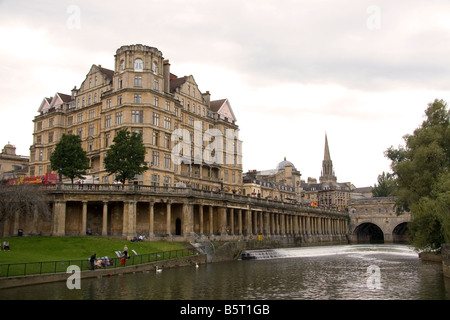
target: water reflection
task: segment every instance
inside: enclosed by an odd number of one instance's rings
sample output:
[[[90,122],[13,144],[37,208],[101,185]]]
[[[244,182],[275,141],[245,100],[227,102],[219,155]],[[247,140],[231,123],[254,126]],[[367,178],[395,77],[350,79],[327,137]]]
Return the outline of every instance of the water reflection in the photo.
[[[310,247],[290,249],[278,249],[284,258],[227,262],[202,265],[198,268],[193,267],[182,267],[164,270],[160,273],[151,272],[81,280],[81,290],[69,290],[64,282],[8,289],[0,291],[0,299],[78,299],[101,300],[113,299],[126,300],[210,300],[290,299],[402,299],[447,299],[440,263],[422,262],[410,247],[394,245],[367,245],[357,246]],[[367,273],[369,266],[379,266],[379,290],[368,287],[368,277],[373,276]]]

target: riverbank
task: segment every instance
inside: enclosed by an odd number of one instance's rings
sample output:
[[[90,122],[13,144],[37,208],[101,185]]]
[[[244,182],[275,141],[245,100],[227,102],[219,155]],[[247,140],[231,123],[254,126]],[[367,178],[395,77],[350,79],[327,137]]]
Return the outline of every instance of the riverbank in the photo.
[[[93,270],[80,271],[80,279],[109,277],[132,273],[151,272],[156,272],[157,268],[162,270],[170,268],[193,265],[191,266],[197,265],[206,264],[206,256],[200,253],[196,255],[167,260],[153,262],[129,266],[123,266],[115,268],[105,268]],[[59,272],[61,273],[43,274],[8,277],[0,278],[0,289],[40,284],[62,281],[67,281],[68,279],[73,273]]]

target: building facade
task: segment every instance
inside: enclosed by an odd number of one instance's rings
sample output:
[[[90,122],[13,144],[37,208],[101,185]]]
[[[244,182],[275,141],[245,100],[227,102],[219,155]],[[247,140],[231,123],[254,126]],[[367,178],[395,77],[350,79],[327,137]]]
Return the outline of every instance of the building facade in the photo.
[[[28,170],[29,158],[24,156],[18,155],[16,153],[16,149],[14,145],[9,143],[5,145],[0,154],[0,181],[5,181],[9,179],[24,178],[27,174]]]
[[[44,98],[34,119],[33,144],[30,148],[30,160],[29,173],[31,177],[51,173],[50,156],[62,134],[74,134],[80,136],[83,148],[87,153],[90,163],[88,175],[92,176],[92,181],[107,184],[113,183],[115,179],[104,170],[103,161],[107,150],[112,144],[116,133],[123,129],[142,134],[142,141],[147,150],[146,157],[149,169],[141,175],[135,177],[135,183],[156,186],[168,186],[185,185],[204,190],[213,190],[238,191],[242,181],[242,143],[239,139],[239,129],[230,102],[226,99],[211,101],[209,92],[201,93],[193,76],[178,77],[170,72],[170,63],[157,48],[138,44],[121,46],[116,52],[113,71],[98,65],[92,65],[80,87],[74,87],[70,94],[57,93],[51,98]]]

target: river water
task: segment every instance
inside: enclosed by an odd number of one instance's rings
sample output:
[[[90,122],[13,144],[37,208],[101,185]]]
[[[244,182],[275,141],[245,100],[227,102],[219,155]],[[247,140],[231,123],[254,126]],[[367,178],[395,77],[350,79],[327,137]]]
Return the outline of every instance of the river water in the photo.
[[[66,282],[61,282],[0,290],[0,299],[55,300],[235,300],[323,300],[327,299],[340,300],[450,300],[449,288],[445,284],[440,263],[421,261],[413,248],[405,245],[343,245],[337,246],[305,247],[274,250],[276,258],[244,260],[208,264],[204,265],[164,269],[161,273],[150,272],[81,280],[81,289],[68,290]]]

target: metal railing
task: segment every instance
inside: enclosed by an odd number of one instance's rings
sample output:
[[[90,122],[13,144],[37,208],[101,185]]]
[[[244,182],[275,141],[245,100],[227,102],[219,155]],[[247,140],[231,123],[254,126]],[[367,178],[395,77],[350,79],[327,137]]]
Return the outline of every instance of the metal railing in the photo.
[[[79,267],[81,271],[91,269],[90,259],[89,258],[82,260],[47,261],[39,262],[17,263],[7,264],[0,264],[0,277],[25,276],[30,275],[65,272],[67,272],[67,267],[75,265]],[[136,265],[159,261],[180,258],[195,255],[198,251],[193,248],[186,248],[182,249],[168,251],[134,255],[125,260],[125,264],[121,264],[121,258],[117,257],[113,258],[108,257],[108,261],[113,263],[100,269],[108,269],[119,268],[132,265]]]

